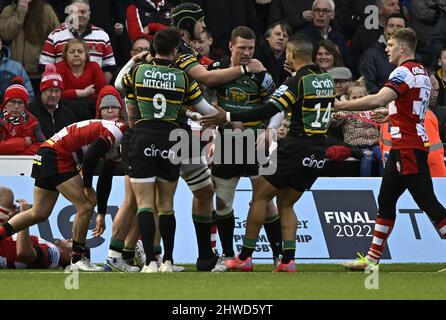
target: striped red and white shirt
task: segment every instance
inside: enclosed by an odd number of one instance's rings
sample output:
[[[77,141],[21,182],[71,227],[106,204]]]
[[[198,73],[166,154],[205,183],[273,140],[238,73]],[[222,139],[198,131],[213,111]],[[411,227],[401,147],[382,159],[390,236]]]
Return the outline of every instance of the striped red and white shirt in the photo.
[[[45,65],[50,63],[54,64],[62,60],[62,56],[65,45],[70,39],[79,38],[87,42],[90,52],[90,60],[96,62],[101,68],[108,67],[112,67],[116,65],[112,47],[108,34],[102,29],[93,25],[88,25],[86,32],[79,36],[72,32],[74,30],[68,29],[64,24],[60,27],[51,32],[45,42],[40,56],[39,63]]]

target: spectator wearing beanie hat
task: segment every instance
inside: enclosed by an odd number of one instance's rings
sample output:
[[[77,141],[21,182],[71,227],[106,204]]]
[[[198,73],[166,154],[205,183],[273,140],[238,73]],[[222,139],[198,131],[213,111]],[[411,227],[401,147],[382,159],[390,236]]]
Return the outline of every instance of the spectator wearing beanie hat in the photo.
[[[40,87],[41,96],[37,100],[30,104],[28,109],[38,120],[41,125],[44,136],[48,139],[66,126],[67,126],[77,121],[74,114],[69,107],[66,106],[60,101],[62,92],[64,85],[62,76],[56,71],[56,67],[52,64],[47,64],[41,80]]]
[[[28,92],[24,86],[23,81],[20,77],[16,77],[12,81],[11,85],[6,89],[2,105],[2,109],[0,113],[0,155],[31,155],[35,154],[40,144],[45,138],[41,130],[40,125],[35,117],[26,110],[28,102]]]
[[[100,92],[97,100],[96,107],[96,118],[114,121],[125,121],[124,116],[125,113],[124,104],[120,95],[118,91],[112,85],[106,85]]]

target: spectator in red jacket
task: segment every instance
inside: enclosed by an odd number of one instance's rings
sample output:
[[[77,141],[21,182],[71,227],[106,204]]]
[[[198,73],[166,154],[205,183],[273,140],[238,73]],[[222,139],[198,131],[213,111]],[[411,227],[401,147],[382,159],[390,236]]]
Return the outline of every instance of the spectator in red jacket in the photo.
[[[74,100],[72,103],[68,103],[72,108],[78,121],[89,119],[93,119],[95,114],[95,104],[99,91],[108,83],[101,69],[97,63],[90,61],[90,55],[86,42],[80,39],[72,39],[67,42],[62,57],[64,59],[56,64],[56,69],[62,76],[65,88],[62,93],[62,99],[67,102]]]
[[[35,117],[25,110],[28,102],[28,90],[24,87],[22,78],[16,77],[5,91],[4,98],[0,113],[0,155],[31,155],[35,154],[39,146],[45,139],[38,122]]]
[[[136,0],[135,3],[129,6],[126,11],[126,22],[129,38],[133,42],[138,38],[144,35],[148,36],[152,41],[156,31],[170,25],[170,16],[171,6],[168,1],[152,0]]]

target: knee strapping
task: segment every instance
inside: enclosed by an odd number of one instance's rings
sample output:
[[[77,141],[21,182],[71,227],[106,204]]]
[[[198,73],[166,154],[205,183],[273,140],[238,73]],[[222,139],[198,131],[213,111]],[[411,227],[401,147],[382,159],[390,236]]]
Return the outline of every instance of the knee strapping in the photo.
[[[186,182],[192,192],[200,189],[208,185],[212,184],[211,178],[211,174],[210,170],[206,167],[199,168],[199,169],[184,173],[182,176],[183,178]]]

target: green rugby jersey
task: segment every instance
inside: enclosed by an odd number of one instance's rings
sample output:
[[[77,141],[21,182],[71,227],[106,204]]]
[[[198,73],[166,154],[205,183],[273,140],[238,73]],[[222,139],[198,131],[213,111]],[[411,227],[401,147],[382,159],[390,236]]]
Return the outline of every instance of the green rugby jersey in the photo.
[[[307,65],[298,70],[295,76],[288,78],[274,93],[269,101],[279,108],[280,111],[291,112],[290,129],[289,136],[306,136],[321,135],[325,136],[328,129],[331,116],[331,110],[334,106],[335,94],[335,85],[331,75],[322,71],[319,66],[313,65]]]
[[[194,105],[200,102],[202,98],[202,94],[197,82],[189,78],[185,72],[177,68],[169,61],[161,59],[155,59],[148,63],[136,64],[124,77],[122,81],[124,89],[133,93],[127,93],[127,98],[136,101],[142,118],[136,122],[148,120],[176,121],[182,107],[186,105]]]
[[[232,81],[214,88],[217,92],[217,104],[226,111],[236,113],[254,109],[262,106],[265,101],[268,100],[275,89],[275,85],[270,73],[264,72],[255,74],[248,73],[250,74],[243,75]],[[215,62],[209,66],[209,70],[229,68],[230,66],[230,59],[226,59],[219,62]],[[262,121],[255,121],[243,123],[244,126],[253,128],[265,126]]]

